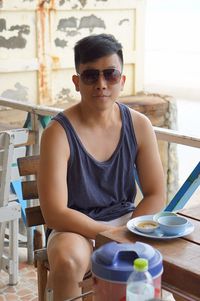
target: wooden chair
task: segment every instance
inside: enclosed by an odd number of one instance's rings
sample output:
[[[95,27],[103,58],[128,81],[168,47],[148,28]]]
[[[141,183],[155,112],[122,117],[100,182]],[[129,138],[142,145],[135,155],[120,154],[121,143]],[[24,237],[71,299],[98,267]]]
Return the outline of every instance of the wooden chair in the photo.
[[[19,156],[24,156],[26,151],[25,144],[28,139],[28,129],[12,129],[14,130],[2,131],[0,133],[0,270],[2,269],[9,274],[9,284],[12,285],[16,284],[18,281],[18,249],[19,227],[19,220],[21,216],[21,208],[20,204],[16,200],[17,198],[15,194],[11,193],[11,181],[13,180],[21,179],[19,175],[16,161]],[[4,244],[6,237],[9,243],[8,254],[4,251],[5,244]]]
[[[38,199],[38,192],[36,178],[38,170],[39,164],[39,155],[37,156],[31,156],[20,158],[18,160],[18,166],[20,175],[24,177],[28,177],[29,178],[22,182],[22,192],[24,200],[31,200]],[[34,262],[37,269],[38,293],[38,297],[39,301],[45,301],[45,295],[49,266],[46,248],[43,247],[42,239],[42,235],[40,231],[36,228],[34,231]],[[35,227],[41,225],[45,226],[45,222],[39,205],[34,206],[26,208],[26,218],[28,227]],[[83,280],[83,293],[85,293],[84,286],[88,291],[88,281],[89,283],[89,287],[91,286],[88,280],[91,275],[91,271],[85,275],[84,279],[86,284],[85,286]],[[83,299],[86,301],[92,301],[92,298],[90,296]],[[34,175],[36,179],[32,179],[29,177]]]

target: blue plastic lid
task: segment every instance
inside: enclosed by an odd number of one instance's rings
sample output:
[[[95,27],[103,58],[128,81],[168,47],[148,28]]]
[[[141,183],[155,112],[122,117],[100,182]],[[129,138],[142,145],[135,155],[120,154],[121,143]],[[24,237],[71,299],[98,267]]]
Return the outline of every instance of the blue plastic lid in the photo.
[[[163,272],[162,255],[158,250],[147,244],[139,242],[133,243],[124,243],[122,244],[114,242],[111,242],[104,245],[92,253],[92,271],[97,277],[105,280],[121,282],[126,282],[130,274],[133,270],[133,261],[137,258],[141,257],[147,259],[149,264],[148,270],[154,279]]]

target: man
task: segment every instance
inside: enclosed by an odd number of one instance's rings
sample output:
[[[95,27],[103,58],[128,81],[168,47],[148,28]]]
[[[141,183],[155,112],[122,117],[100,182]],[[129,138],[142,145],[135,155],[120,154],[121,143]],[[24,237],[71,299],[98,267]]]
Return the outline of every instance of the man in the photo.
[[[153,214],[163,208],[165,199],[164,178],[155,135],[150,122],[145,116],[117,102],[126,80],[123,70],[123,62],[122,45],[111,35],[102,34],[85,37],[75,45],[75,65],[77,74],[72,77],[75,88],[81,94],[81,101],[72,107],[57,115],[48,127],[44,130],[41,141],[40,167],[39,171],[38,184],[41,207],[46,223],[50,229],[54,229],[49,236],[48,245],[48,255],[50,266],[50,274],[48,286],[53,289],[54,301],[61,301],[76,296],[80,294],[79,282],[90,267],[90,257],[93,249],[92,242],[98,233],[125,224],[132,217],[147,214]],[[138,173],[144,198],[135,209],[134,201],[136,193],[135,178],[135,165]]]

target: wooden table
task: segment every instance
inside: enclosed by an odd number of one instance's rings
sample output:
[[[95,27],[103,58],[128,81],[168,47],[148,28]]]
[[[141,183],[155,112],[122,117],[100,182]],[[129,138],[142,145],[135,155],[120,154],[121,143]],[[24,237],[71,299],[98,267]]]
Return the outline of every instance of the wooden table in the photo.
[[[106,231],[98,235],[96,239],[96,246],[97,248],[106,243],[112,241],[120,242],[120,243],[140,241],[151,245],[160,251],[163,256],[163,260],[164,270],[162,278],[162,287],[167,290],[173,293],[177,301],[200,301],[200,206],[194,208],[182,210],[179,214],[188,218],[195,226],[194,232],[187,236],[169,240],[162,240],[146,238],[132,233],[125,227],[116,230]]]

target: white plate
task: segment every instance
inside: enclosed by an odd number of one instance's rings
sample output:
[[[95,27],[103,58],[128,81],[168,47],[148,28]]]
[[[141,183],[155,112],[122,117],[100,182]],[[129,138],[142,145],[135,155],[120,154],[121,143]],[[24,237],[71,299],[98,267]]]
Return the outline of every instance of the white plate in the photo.
[[[145,233],[141,232],[134,227],[134,222],[138,221],[153,220],[153,215],[146,215],[138,217],[132,219],[127,222],[127,228],[133,233],[142,236],[157,239],[169,239],[181,237],[188,235],[193,232],[194,228],[194,225],[189,221],[188,220],[188,224],[185,230],[182,232],[178,234],[174,235],[167,235],[162,232],[159,228],[150,233]]]

